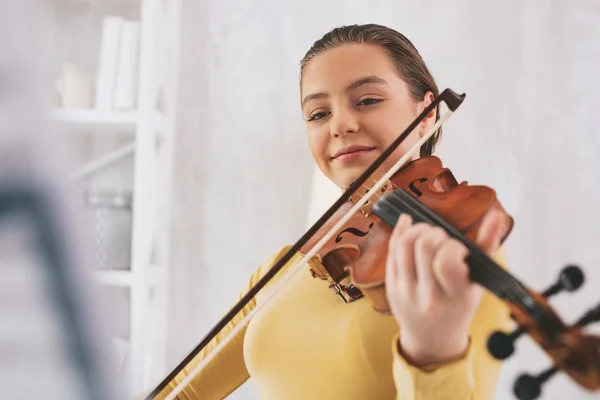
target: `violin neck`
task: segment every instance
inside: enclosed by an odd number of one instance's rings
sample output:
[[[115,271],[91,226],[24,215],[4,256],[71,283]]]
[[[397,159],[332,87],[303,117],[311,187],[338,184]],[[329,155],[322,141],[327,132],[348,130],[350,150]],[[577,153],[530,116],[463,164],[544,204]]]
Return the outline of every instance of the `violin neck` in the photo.
[[[471,280],[478,283],[503,300],[511,300],[520,305],[525,297],[529,297],[526,288],[518,280],[486,254],[482,250],[482,249],[467,238],[456,228],[444,220],[413,196],[403,189],[399,189],[384,195],[375,203],[372,212],[390,226],[395,226],[401,214],[405,213],[411,216],[414,223],[425,222],[443,228],[448,234],[461,242],[468,248],[469,252],[466,262],[469,267]]]

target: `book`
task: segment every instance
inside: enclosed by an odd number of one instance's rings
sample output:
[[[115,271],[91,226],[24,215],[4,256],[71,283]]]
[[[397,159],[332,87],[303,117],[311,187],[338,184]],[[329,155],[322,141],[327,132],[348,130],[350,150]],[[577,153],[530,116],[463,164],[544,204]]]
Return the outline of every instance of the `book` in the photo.
[[[118,64],[116,74],[116,81],[113,102],[113,109],[126,111],[135,109],[137,105],[136,103],[138,84],[139,40],[140,34],[140,24],[136,21],[124,21],[121,32],[119,45]]]
[[[111,110],[112,108],[116,82],[117,69],[119,61],[119,46],[124,19],[117,16],[107,16],[103,19],[100,51],[98,67],[96,79],[95,102],[95,108],[101,110]]]

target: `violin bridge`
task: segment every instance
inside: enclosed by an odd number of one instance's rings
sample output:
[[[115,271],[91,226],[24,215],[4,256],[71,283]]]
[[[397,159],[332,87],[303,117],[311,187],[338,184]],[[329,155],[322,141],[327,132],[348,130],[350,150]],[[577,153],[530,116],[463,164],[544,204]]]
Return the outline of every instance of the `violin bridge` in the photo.
[[[372,211],[374,205],[380,197],[389,192],[393,190],[393,185],[388,179],[384,184],[378,191],[378,192],[371,196],[360,209],[360,211],[365,217],[369,217]],[[351,195],[350,200],[353,204],[358,203],[371,189],[368,184],[363,184],[355,193]],[[377,182],[384,174],[373,174],[373,182]]]

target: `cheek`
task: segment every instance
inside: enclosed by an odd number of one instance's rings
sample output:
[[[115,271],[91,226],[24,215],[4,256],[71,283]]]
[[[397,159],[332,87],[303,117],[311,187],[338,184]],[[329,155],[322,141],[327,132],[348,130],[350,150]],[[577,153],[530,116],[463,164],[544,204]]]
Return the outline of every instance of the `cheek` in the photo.
[[[390,113],[380,113],[377,115],[374,113],[363,120],[365,129],[373,139],[377,141],[384,148],[389,146],[402,132],[402,128],[399,124],[399,119],[397,115],[387,115]]]
[[[308,127],[308,143],[312,154],[315,159],[318,163],[322,163],[325,157],[328,142],[327,139],[327,135],[325,135],[322,128],[316,127]]]
[[[403,108],[386,107],[386,111],[382,113],[369,120],[370,129],[369,130],[374,138],[386,149],[393,141],[397,139],[414,120],[411,110]],[[418,140],[418,127],[416,127],[403,142],[400,148],[407,150]]]
[[[380,150],[385,151],[406,129],[413,121],[412,115],[406,110],[401,113],[389,112],[387,109],[385,115],[380,114],[377,118],[370,119],[369,124],[370,128],[368,130],[370,134],[380,145]],[[419,139],[419,128],[415,128],[404,140],[385,164],[387,168],[391,167],[411,149]],[[410,158],[414,159],[415,154],[420,155],[417,149]]]
[[[408,136],[399,147],[397,151],[402,156],[411,150],[414,146],[419,140],[419,136],[416,130]],[[419,150],[415,149],[411,156],[411,159],[413,159],[418,156],[419,156]]]

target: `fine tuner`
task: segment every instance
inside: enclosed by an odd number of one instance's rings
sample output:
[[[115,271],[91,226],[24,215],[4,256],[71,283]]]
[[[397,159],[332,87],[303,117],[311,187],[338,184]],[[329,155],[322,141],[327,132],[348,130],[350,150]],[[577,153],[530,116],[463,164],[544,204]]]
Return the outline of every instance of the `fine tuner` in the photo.
[[[542,385],[558,372],[559,368],[553,366],[537,375],[521,374],[517,379],[513,388],[514,393],[519,400],[533,400],[538,398],[541,394]],[[528,330],[523,327],[519,327],[509,334],[499,331],[492,334],[488,341],[488,349],[491,355],[497,359],[504,360],[511,356],[515,351],[514,342]],[[582,270],[578,267],[574,265],[569,265],[562,270],[556,283],[543,292],[542,296],[547,299],[563,291],[569,292],[573,292],[579,289],[584,283],[584,275]],[[594,322],[600,321],[600,303],[597,306],[589,311],[574,324],[572,328],[582,328]]]

